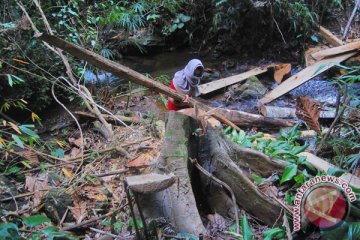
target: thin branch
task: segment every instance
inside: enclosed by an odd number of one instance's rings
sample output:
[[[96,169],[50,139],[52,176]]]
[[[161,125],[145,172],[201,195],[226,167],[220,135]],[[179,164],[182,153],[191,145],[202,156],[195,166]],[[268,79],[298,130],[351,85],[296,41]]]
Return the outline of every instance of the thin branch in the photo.
[[[80,223],[78,224],[73,225],[62,228],[63,231],[70,231],[78,228],[83,227],[89,224],[96,222],[112,215],[115,214],[120,211],[124,209],[127,205],[128,204],[125,204],[123,205],[117,209],[104,215],[94,218],[88,220]]]
[[[84,162],[84,136],[80,124],[70,110],[59,100],[58,99],[55,94],[54,87],[55,83],[59,80],[57,80],[52,84],[51,93],[52,91],[52,95],[56,102],[70,115],[76,123],[77,126],[80,132],[81,143],[80,147],[81,155],[81,162],[75,172],[75,174],[79,171],[82,166]],[[70,180],[69,184],[73,181],[74,177]]]

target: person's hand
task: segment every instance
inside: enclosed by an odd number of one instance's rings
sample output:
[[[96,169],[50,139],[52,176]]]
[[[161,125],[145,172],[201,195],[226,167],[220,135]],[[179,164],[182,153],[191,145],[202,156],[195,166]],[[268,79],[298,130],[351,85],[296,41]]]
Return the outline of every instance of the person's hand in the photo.
[[[183,99],[183,103],[188,103],[186,104],[190,103],[191,98],[188,94],[187,96],[186,94],[185,99]]]

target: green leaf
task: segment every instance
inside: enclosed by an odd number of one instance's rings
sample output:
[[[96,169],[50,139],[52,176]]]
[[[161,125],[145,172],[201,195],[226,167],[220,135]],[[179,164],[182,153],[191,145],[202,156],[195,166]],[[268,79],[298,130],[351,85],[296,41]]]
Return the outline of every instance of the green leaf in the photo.
[[[172,33],[175,31],[176,31],[176,30],[178,26],[176,23],[174,24],[170,27],[169,31]]]
[[[25,224],[30,227],[35,227],[44,223],[52,221],[50,219],[45,216],[41,215],[34,215],[24,218],[23,219],[24,224]]]
[[[184,27],[184,23],[179,23],[178,25],[178,29],[182,29]]]
[[[302,146],[297,146],[293,147],[293,149],[291,151],[292,154],[295,155],[296,155],[306,150],[307,147],[308,149],[309,144],[306,144]]]
[[[55,157],[61,158],[65,157],[64,156],[65,151],[63,149],[59,148],[57,148],[57,149],[51,152],[51,155]]]
[[[10,74],[7,74],[8,82],[8,84],[12,87],[13,86],[13,82],[12,78]]]
[[[283,239],[285,239],[285,230],[279,227],[277,227],[264,231],[263,234],[264,240]]]
[[[63,239],[72,240],[78,240],[79,238],[73,236],[69,233],[60,231],[57,227],[51,226],[47,226],[49,227],[44,228],[43,232],[44,234],[47,238],[47,240]]]
[[[24,146],[23,142],[17,135],[13,134],[12,133],[12,137],[19,147],[24,148]]]
[[[13,223],[1,223],[0,226],[0,239],[9,240],[15,240],[22,239],[20,235],[19,234],[19,230],[17,225]]]
[[[328,169],[327,174],[333,176],[339,177],[345,173],[347,172],[343,169],[341,169],[336,167],[332,167]]]
[[[318,68],[313,74],[312,76],[314,76],[318,73],[323,69],[328,66],[326,65],[328,64],[321,64]]]
[[[360,222],[354,222],[349,224],[348,233],[348,237],[349,237],[348,239],[354,240],[359,239],[360,233]]]
[[[254,181],[257,185],[261,184],[265,179],[260,176],[257,175],[253,173],[251,173],[251,175]]]
[[[19,173],[21,169],[17,166],[12,166],[12,167],[6,170],[4,174],[7,176],[18,173],[18,171]]]
[[[178,238],[184,239],[187,240],[197,240],[198,238],[196,236],[189,233],[179,233],[175,236]]]
[[[315,35],[311,35],[311,37],[310,37],[313,42],[318,43],[319,43],[319,38]]]
[[[16,83],[23,82],[25,82],[23,79],[17,76],[13,75],[10,75],[17,80]]]
[[[285,167],[280,183],[280,184],[284,184],[283,183],[293,179],[297,172],[297,167],[299,167],[295,164],[290,164]]]
[[[253,238],[253,232],[251,228],[248,223],[248,221],[246,215],[243,215],[241,219],[241,223],[243,239],[246,240],[252,240]]]
[[[185,23],[191,20],[191,17],[183,14],[181,14],[177,17],[179,17],[183,23]]]
[[[35,132],[28,128],[32,128],[35,126],[33,125],[21,125],[19,126],[18,126],[20,130],[31,137],[37,138],[39,137]]]

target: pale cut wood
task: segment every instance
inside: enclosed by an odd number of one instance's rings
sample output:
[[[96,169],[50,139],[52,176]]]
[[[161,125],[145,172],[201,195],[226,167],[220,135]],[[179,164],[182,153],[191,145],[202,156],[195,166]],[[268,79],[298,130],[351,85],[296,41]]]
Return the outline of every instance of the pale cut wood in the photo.
[[[320,45],[313,47],[306,50],[304,55],[305,59],[305,66],[307,67],[315,63],[316,61],[312,56],[313,53],[321,51],[327,49],[329,49],[329,47],[325,45]]]
[[[260,100],[260,103],[264,104],[268,103],[281,96],[292,90],[313,78],[323,72],[329,69],[335,65],[347,59],[356,54],[356,52],[349,53],[331,58],[321,60],[306,68],[295,75],[289,78],[277,87],[270,92]]]
[[[291,64],[280,64],[274,67],[274,78],[276,82],[280,84],[282,81],[285,75],[289,74],[291,71]]]
[[[323,159],[322,159],[311,153],[307,152],[303,152],[297,155],[301,156],[305,156],[306,157],[306,161],[308,162],[317,169],[326,173],[331,168],[336,168],[335,166],[328,162]],[[343,180],[348,183],[350,184],[348,185],[358,188],[360,188],[360,178],[359,178],[356,176],[349,173],[346,173],[339,177],[339,178]]]
[[[222,88],[238,83],[247,79],[252,76],[255,76],[268,71],[268,67],[258,67],[248,71],[240,74],[225,78],[210,82],[210,83],[203,84],[199,86],[199,92],[204,95]]]
[[[260,107],[260,111],[263,116],[273,118],[297,118],[296,113],[296,109],[294,108],[283,107],[271,106],[267,106],[263,105]],[[320,118],[335,118],[335,116],[336,110],[334,109],[330,110],[322,111],[320,113]]]
[[[174,183],[175,183],[176,179],[175,175],[171,173],[172,174],[166,175],[167,174],[149,173],[151,174],[146,174],[130,176],[126,177],[126,181],[131,190],[132,190],[139,193],[149,193],[161,191],[169,187]]]
[[[323,38],[330,44],[336,47],[344,44],[343,41],[342,41],[334,35],[327,29],[322,26],[320,26],[319,31],[319,33],[321,36]]]
[[[360,40],[359,42],[355,42],[349,43],[345,45],[324,50],[311,54],[313,58],[314,58],[319,61],[320,60],[324,58],[340,54],[356,50],[360,49]]]

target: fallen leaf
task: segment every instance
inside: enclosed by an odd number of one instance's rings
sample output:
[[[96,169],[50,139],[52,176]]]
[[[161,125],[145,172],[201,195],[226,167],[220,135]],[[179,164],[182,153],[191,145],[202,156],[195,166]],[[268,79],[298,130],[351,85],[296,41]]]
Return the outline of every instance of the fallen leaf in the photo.
[[[81,150],[78,148],[74,147],[73,149],[72,147],[70,154],[70,158],[73,158],[79,156],[81,154]]]
[[[42,174],[38,176],[28,175],[25,178],[25,189],[26,189],[30,192],[35,192],[35,194],[33,196],[33,206],[38,206],[36,205],[40,204],[42,196],[44,195],[45,191],[40,191],[43,190],[48,189],[50,188],[48,184],[48,179],[47,175],[43,174]]]
[[[296,114],[297,116],[308,124],[310,128],[314,130],[318,133],[321,134],[321,127],[319,122],[320,112],[320,103],[306,96],[301,96],[297,99]]]
[[[69,170],[67,168],[63,167],[62,170],[65,175],[69,178],[72,178],[73,177],[73,173]]]
[[[39,160],[38,155],[34,152],[30,150],[27,150],[23,151],[17,152],[18,155],[22,157],[23,157],[29,161],[34,164],[39,165]]]
[[[76,147],[80,148],[83,144],[83,140],[81,137],[77,139],[73,138],[70,138],[68,139],[69,143],[74,144]]]
[[[87,216],[87,212],[86,208],[87,206],[86,202],[80,202],[82,203],[76,202],[74,203],[74,207],[69,207],[69,208],[73,215],[76,220],[77,224],[81,223],[83,219],[85,219]]]
[[[148,166],[152,157],[153,156],[149,156],[149,154],[145,153],[137,157],[133,160],[126,164],[128,165],[125,166],[130,167],[139,167]]]

